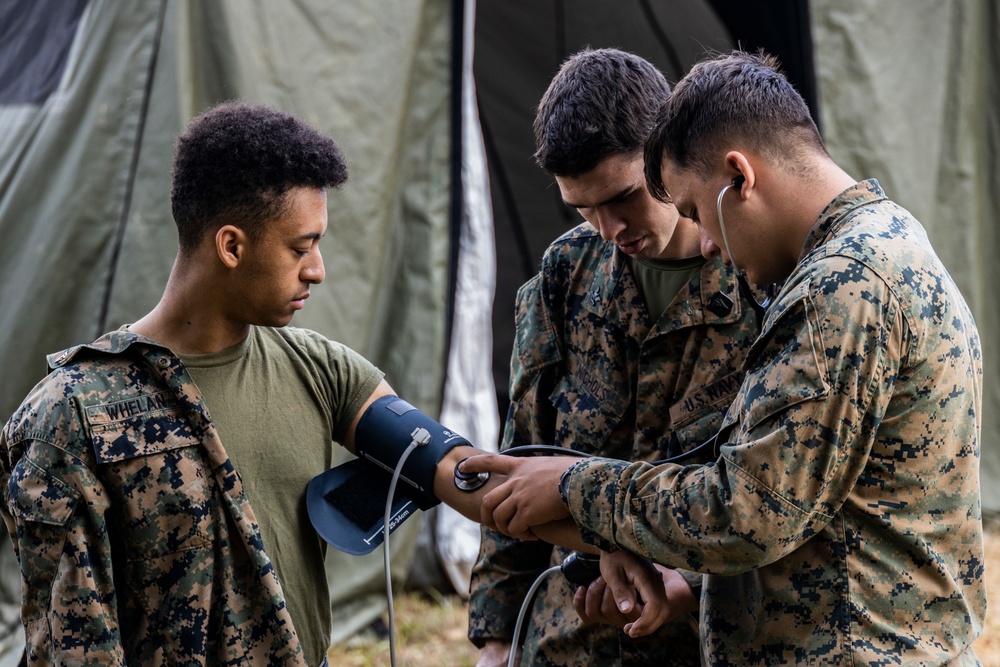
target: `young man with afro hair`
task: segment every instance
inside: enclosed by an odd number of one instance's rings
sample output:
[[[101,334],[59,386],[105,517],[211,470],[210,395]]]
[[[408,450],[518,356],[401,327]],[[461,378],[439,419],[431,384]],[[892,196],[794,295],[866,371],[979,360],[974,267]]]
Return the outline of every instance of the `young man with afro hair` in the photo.
[[[0,509],[18,553],[23,585],[22,611],[28,664],[133,665],[316,665],[325,663],[331,627],[323,542],[310,524],[305,498],[310,480],[332,467],[334,441],[353,451],[359,419],[378,399],[394,395],[380,371],[356,352],[313,331],[287,326],[325,275],[319,244],[328,227],[327,190],[347,180],[347,166],[334,142],[292,116],[260,105],[237,102],[218,105],[194,119],[178,139],[173,172],[172,210],[178,228],[179,250],[159,303],[136,322],[47,358],[51,372],[34,388],[0,434]],[[456,494],[452,473],[459,459],[477,450],[465,445],[445,453],[433,491]],[[478,518],[478,495],[462,494],[455,506]]]

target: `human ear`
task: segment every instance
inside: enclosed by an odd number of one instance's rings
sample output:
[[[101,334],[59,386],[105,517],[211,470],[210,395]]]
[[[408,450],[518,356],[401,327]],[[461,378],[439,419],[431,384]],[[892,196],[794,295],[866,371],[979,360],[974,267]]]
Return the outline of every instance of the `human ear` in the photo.
[[[244,254],[247,240],[244,232],[240,229],[232,225],[224,225],[216,232],[215,239],[215,245],[217,254],[224,265],[228,268],[232,269],[237,267]]]
[[[745,199],[744,191],[752,189],[756,183],[756,173],[750,160],[747,155],[739,151],[729,151],[725,157],[726,168],[731,176],[734,189],[739,192],[741,197]]]

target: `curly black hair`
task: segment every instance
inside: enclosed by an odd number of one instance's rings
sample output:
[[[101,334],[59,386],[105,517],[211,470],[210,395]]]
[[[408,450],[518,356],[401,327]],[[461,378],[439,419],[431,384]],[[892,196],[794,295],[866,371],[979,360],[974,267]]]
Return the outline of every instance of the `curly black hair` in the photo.
[[[327,188],[340,186],[348,179],[347,166],[338,147],[332,140],[293,116],[262,105],[234,101],[213,107],[194,118],[178,138],[174,155],[171,199],[172,213],[178,229],[181,252],[190,251],[200,243],[206,233],[224,224],[233,224],[244,230],[251,239],[259,238],[267,223],[283,214],[288,190],[299,187]]]

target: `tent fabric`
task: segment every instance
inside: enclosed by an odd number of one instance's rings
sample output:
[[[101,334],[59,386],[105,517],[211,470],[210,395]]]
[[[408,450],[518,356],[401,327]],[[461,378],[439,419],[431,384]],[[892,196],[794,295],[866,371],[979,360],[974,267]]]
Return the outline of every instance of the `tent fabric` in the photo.
[[[445,380],[449,282],[451,177],[450,162],[452,2],[445,0],[399,3],[329,3],[322,0],[271,3],[260,0],[181,0],[135,3],[91,0],[81,13],[58,85],[43,101],[0,106],[0,304],[0,328],[11,343],[0,350],[0,412],[8,416],[44,371],[44,354],[80,342],[139,317],[156,303],[172,264],[177,242],[169,208],[170,163],[174,137],[194,115],[215,102],[238,98],[268,104],[297,115],[336,139],[352,172],[347,185],[329,194],[331,229],[322,243],[328,274],[295,322],[350,345],[377,364],[397,392],[428,414],[438,415]],[[335,627],[347,637],[385,609],[381,553],[359,558],[329,551]],[[394,578],[403,581],[420,524],[414,520],[393,534]],[[5,534],[0,550],[5,578],[17,569]]]
[[[463,204],[461,218],[453,327],[440,421],[483,450],[496,451],[499,432],[499,421],[492,367],[492,309],[496,275],[494,231],[491,211],[488,172],[481,128],[477,111],[473,67],[474,31],[477,2],[466,0],[462,25],[461,106]],[[462,596],[467,596],[472,567],[478,556],[480,540],[480,526],[445,505],[435,508],[432,533],[439,561],[453,589]]]
[[[983,426],[981,472],[984,511],[994,514],[1000,511],[1000,333],[1000,303],[995,296],[1000,283],[1000,267],[995,260],[1000,247],[1000,160],[1000,48],[995,37],[1000,33],[1000,6],[993,0],[942,3],[935,0],[882,0],[876,2],[812,0],[811,7],[824,136],[830,154],[855,178],[877,177],[889,196],[913,213],[926,228],[933,245],[970,304],[982,339],[984,366]]]
[[[0,105],[21,104],[36,104],[46,99],[57,86],[65,66],[74,33],[87,0],[38,0],[32,3],[19,3],[11,2],[0,4]]]
[[[270,104],[295,113],[333,136],[344,149],[352,174],[347,186],[330,195],[331,230],[324,242],[328,278],[296,322],[351,345],[380,365],[397,391],[431,414],[439,412],[445,365],[443,305],[447,294],[449,176],[448,165],[450,2],[407,3],[389,23],[377,7],[348,9],[337,3],[195,2],[121,3],[93,0],[85,11],[62,86],[42,104],[0,106],[0,231],[5,241],[0,248],[0,327],[22,342],[0,349],[5,381],[0,388],[0,412],[9,415],[44,371],[44,353],[98,336],[103,330],[133,320],[155,304],[172,264],[176,238],[168,206],[170,158],[174,136],[195,113],[216,102],[237,97]]]

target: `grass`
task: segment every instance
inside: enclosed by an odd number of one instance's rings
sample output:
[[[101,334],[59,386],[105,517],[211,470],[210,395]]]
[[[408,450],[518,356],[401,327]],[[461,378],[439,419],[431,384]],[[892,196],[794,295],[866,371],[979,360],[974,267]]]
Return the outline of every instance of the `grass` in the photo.
[[[396,597],[395,604],[397,667],[435,667],[441,665],[452,667],[474,667],[478,657],[478,651],[467,639],[467,605],[457,596],[445,596],[435,593],[428,595],[409,592]],[[989,524],[986,533],[987,592],[990,607],[982,634],[974,645],[977,654],[984,667],[1000,667],[1000,521]],[[381,667],[390,664],[389,641],[359,637],[330,649],[329,660],[331,666],[344,667]]]
[[[456,595],[444,596],[435,592],[428,594],[408,592],[395,597],[396,649],[397,667],[426,667],[444,665],[459,667],[475,667],[479,651],[467,640],[467,604]],[[339,667],[380,667],[391,664],[389,639],[380,639],[369,636],[360,636],[331,648],[328,654],[329,665]]]

